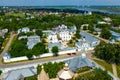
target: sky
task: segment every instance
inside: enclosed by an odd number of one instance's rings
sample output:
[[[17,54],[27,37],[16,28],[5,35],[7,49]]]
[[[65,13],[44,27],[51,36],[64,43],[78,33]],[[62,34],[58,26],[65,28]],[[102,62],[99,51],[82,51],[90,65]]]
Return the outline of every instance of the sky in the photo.
[[[0,6],[57,6],[72,5],[77,5],[81,6],[86,5],[88,6],[93,5],[119,5],[120,7],[120,0],[0,0]]]

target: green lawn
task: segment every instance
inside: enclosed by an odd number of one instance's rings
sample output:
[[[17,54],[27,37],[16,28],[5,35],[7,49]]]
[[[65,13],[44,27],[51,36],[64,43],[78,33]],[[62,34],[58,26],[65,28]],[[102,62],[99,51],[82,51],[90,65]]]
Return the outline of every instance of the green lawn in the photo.
[[[102,66],[108,71],[109,71],[113,73],[112,69],[112,65],[104,61],[100,61],[100,60],[93,59],[95,62]]]
[[[17,35],[15,36],[14,37],[10,46],[8,50],[9,51],[11,49],[12,43],[13,45],[16,40],[18,36]]]
[[[26,16],[22,13],[15,13],[13,14],[5,14],[8,16],[18,16],[22,17]]]
[[[84,74],[78,76],[75,80],[113,80],[108,74],[100,69],[96,69],[91,72]]]
[[[119,78],[120,78],[120,65],[116,65],[117,69],[117,73]]]

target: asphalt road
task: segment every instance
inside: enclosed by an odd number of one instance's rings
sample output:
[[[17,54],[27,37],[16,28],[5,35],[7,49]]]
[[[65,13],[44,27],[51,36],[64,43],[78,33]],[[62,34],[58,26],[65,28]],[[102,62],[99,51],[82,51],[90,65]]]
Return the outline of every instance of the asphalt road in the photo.
[[[51,57],[38,59],[26,61],[15,62],[7,64],[4,64],[0,65],[1,68],[6,68],[18,66],[31,64],[38,63],[46,62],[47,61],[51,61],[63,59],[69,58],[73,57],[80,56],[79,54],[75,55],[70,55],[72,56],[68,55],[63,55],[55,57]]]

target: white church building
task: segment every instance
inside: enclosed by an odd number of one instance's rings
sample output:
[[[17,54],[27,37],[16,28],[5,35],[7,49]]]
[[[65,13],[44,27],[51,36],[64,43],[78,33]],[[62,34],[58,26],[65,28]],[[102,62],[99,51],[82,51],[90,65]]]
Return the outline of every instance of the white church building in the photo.
[[[71,40],[71,39],[74,33],[75,35],[76,31],[76,26],[72,26],[74,27],[68,29],[66,25],[62,24],[63,25],[59,25],[58,27],[52,29],[52,32],[48,34],[48,42],[50,43],[54,43],[63,41],[67,41]]]

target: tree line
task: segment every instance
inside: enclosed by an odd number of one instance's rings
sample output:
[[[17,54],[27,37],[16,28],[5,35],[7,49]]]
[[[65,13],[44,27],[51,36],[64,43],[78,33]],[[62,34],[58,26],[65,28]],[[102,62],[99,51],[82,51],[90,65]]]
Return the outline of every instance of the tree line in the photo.
[[[0,28],[7,28],[11,31],[15,31],[20,28],[24,27],[28,27],[32,29],[34,28],[39,29],[46,30],[44,29],[49,29],[58,25],[62,24],[62,23],[68,26],[70,26],[75,25],[79,27],[83,24],[95,24],[97,23],[97,19],[102,20],[103,16],[101,15],[96,14],[83,16],[84,15],[69,15],[71,16],[61,14],[57,15],[52,14],[50,15],[38,16],[32,19],[26,19],[25,17],[11,16],[5,15],[7,16],[1,16],[0,19],[1,17],[0,24]]]
[[[97,56],[97,57],[102,59],[110,63],[113,63],[120,64],[120,44],[116,44],[104,43],[103,42],[101,43],[95,47],[95,51],[94,55]]]

